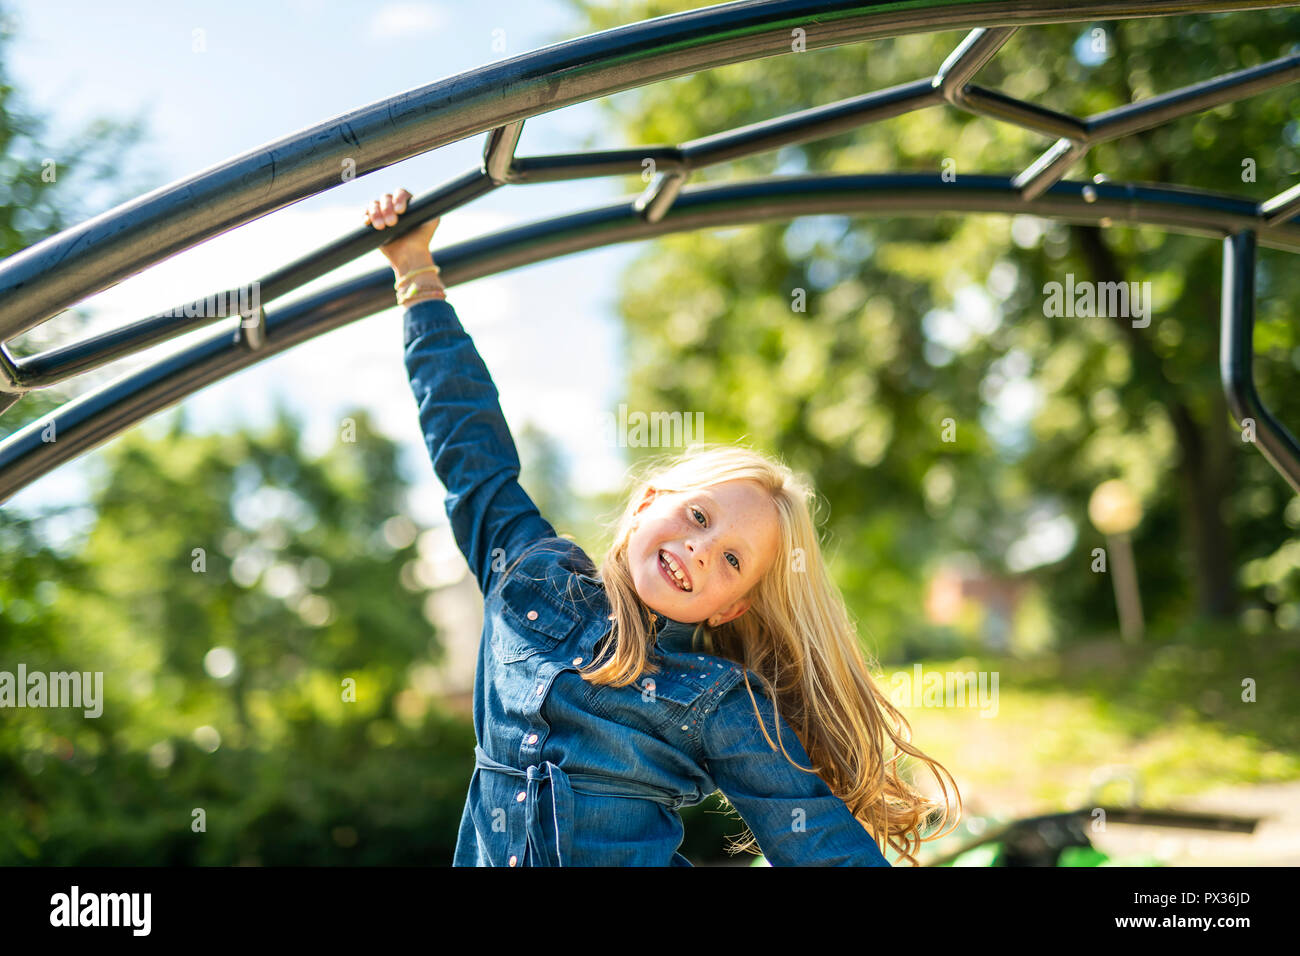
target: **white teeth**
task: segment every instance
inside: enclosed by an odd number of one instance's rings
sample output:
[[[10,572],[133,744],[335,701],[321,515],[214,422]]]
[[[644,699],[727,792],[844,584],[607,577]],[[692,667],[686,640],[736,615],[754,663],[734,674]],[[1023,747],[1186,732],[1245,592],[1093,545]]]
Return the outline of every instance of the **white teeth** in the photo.
[[[670,572],[677,580],[681,589],[688,592],[691,590],[685,579],[684,575],[671,557],[666,553],[661,551],[659,556],[661,562],[667,566]]]

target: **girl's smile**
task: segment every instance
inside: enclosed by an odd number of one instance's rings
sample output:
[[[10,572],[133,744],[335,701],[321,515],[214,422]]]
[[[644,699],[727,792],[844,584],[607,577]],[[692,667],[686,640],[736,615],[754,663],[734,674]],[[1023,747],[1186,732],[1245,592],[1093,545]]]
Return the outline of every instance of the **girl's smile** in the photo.
[[[755,481],[735,480],[688,492],[666,492],[651,488],[636,512],[636,524],[629,542],[629,561],[639,598],[652,610],[685,624],[708,620],[715,627],[744,613],[750,604],[745,597],[770,566],[778,548],[779,527],[774,503]]]
[[[682,569],[682,562],[665,550],[660,550],[660,571],[675,589],[688,592],[692,590],[689,577]],[[680,580],[677,575],[679,572],[681,576]]]

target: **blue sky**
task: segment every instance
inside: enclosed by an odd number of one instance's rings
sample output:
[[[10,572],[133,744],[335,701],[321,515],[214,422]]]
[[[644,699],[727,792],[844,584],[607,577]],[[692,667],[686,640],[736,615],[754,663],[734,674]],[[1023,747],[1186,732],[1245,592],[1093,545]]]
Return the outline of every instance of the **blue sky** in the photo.
[[[7,0],[14,33],[7,65],[28,109],[48,118],[51,143],[65,142],[94,118],[145,115],[149,135],[131,156],[167,185],[270,141],[363,106],[467,70],[582,34],[566,5],[536,0],[472,4],[303,0],[276,2],[96,3]],[[544,263],[458,286],[450,297],[495,378],[507,419],[516,434],[529,420],[559,440],[570,455],[579,491],[616,487],[623,474],[621,451],[604,445],[592,419],[621,398],[620,328],[614,318],[615,280],[639,247],[624,245]],[[421,523],[443,520],[442,491],[427,461],[401,356],[401,312],[395,307],[305,344],[197,393],[183,402],[192,427],[207,431],[268,421],[276,394],[306,420],[304,446],[319,453],[337,438],[344,409],[358,402],[371,410],[387,433],[402,443],[416,487],[410,512]],[[480,135],[346,183],[194,247],[81,303],[96,330],[137,319],[205,291],[248,281],[355,227],[368,200],[403,186],[418,194],[479,163],[485,138]],[[625,185],[608,179],[505,188],[445,217],[433,247],[627,195]],[[528,121],[517,153],[527,155],[627,144],[604,140],[595,104],[578,104]],[[82,500],[100,447],[39,480],[5,505],[22,511]],[[208,333],[208,329],[99,370],[70,387],[76,395]],[[286,301],[387,264],[377,251],[282,300]],[[138,427],[161,428],[177,413],[173,408]],[[64,341],[57,318],[46,325],[52,344]],[[102,209],[88,196],[88,216]]]

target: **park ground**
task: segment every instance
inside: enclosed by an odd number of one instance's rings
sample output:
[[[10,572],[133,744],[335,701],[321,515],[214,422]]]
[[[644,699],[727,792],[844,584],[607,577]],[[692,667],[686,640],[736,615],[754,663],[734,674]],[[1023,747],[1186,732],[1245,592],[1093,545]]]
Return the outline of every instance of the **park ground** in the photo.
[[[1158,646],[1128,646],[1112,639],[1080,644],[1036,661],[982,656],[923,663],[923,671],[999,672],[996,714],[984,718],[977,707],[906,706],[901,709],[913,727],[913,743],[953,772],[961,788],[966,817],[988,815],[997,820],[1131,801],[1133,774],[1140,781],[1138,799],[1143,807],[1206,811],[1262,818],[1253,835],[1114,824],[1090,834],[1095,846],[1110,857],[1153,856],[1167,865],[1300,865],[1300,704],[1293,693],[1300,670],[1300,634],[1240,635],[1238,641],[1188,639]],[[923,765],[913,779],[928,792],[937,792]],[[1245,679],[1254,680],[1254,701],[1242,700]],[[1109,776],[1113,779],[1097,793],[1096,784]]]

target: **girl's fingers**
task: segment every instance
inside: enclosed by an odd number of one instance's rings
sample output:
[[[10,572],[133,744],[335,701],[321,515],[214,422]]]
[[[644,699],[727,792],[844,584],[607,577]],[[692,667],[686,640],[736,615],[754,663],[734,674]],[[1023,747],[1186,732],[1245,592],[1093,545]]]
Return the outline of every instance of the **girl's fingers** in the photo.
[[[384,194],[383,198],[372,201],[366,209],[363,221],[379,230],[389,226],[396,225],[399,216],[406,212],[408,202],[413,196],[405,189],[401,189],[396,195],[389,193]],[[440,217],[430,223],[436,228]]]

